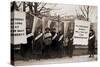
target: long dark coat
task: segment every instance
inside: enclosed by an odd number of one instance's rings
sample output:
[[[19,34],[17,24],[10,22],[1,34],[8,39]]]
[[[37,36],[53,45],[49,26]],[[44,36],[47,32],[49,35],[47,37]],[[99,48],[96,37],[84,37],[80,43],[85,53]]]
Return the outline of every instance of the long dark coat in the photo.
[[[51,46],[53,50],[56,50],[57,48],[57,35],[55,38],[55,39],[52,40],[52,42]],[[58,33],[55,32],[51,32],[52,36],[52,39],[55,35],[56,34]]]
[[[73,33],[69,33],[68,36],[68,55],[71,56],[72,56],[73,52],[73,41],[72,36],[73,38]]]
[[[35,37],[37,37],[39,34],[37,33],[34,34],[34,41],[33,41],[33,54],[42,54],[42,49],[43,49],[43,35],[39,39],[35,40]],[[41,33],[40,34],[41,34]]]
[[[92,39],[89,39],[88,50],[88,51],[93,52],[94,52],[95,48],[95,36],[94,33],[93,33],[89,34],[89,36],[90,38],[93,34],[94,36]]]

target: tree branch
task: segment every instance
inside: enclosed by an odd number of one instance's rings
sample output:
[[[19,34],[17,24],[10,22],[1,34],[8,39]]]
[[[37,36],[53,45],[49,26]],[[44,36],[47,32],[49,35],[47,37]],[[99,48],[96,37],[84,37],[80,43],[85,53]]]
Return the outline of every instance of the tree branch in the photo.
[[[39,12],[45,7],[46,3],[41,7],[41,10],[40,8]]]
[[[86,16],[86,14],[85,14],[83,9],[81,8],[80,8],[82,13],[85,18]]]

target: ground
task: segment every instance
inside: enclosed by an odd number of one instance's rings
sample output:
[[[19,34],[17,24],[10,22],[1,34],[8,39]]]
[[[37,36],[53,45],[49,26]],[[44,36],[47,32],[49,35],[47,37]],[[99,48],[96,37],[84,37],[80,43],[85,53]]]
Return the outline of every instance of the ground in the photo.
[[[47,64],[52,64],[57,63],[55,64],[66,63],[71,63],[76,62],[74,63],[79,62],[83,62],[92,61],[96,61],[97,59],[97,55],[94,56],[96,57],[89,58],[89,55],[82,55],[80,56],[73,56],[72,58],[68,57],[58,58],[46,59],[42,59],[38,60],[32,59],[26,61],[20,60],[15,61],[15,66],[29,65],[35,65],[40,64],[38,65]]]

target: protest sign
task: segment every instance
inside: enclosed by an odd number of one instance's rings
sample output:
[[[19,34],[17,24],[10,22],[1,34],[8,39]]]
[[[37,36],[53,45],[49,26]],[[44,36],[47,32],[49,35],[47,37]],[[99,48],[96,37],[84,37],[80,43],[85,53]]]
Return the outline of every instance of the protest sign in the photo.
[[[86,21],[79,20],[75,20],[74,30],[74,34],[73,38],[74,38],[73,44],[80,45],[88,45],[89,32],[90,26],[90,22]]]
[[[26,32],[26,13],[24,12],[15,11],[11,13],[11,44],[15,44],[13,45],[20,44],[26,44],[27,43]]]

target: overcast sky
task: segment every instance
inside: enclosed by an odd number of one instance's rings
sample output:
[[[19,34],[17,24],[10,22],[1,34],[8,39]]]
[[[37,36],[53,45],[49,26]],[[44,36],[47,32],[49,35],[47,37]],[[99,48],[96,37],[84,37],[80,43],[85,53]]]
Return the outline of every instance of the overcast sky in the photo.
[[[80,7],[83,5],[77,5],[65,4],[61,4],[51,3],[47,3],[45,7],[53,9],[50,13],[51,15],[55,15],[66,16],[72,15],[76,16],[76,12],[80,14],[81,14]],[[90,20],[93,22],[97,22],[97,7],[93,6],[90,7],[93,7],[90,17]],[[40,6],[40,8],[42,4],[43,6],[43,2]],[[27,9],[26,12],[28,9],[27,7]],[[17,3],[18,5],[18,2]]]
[[[60,4],[56,4],[56,7],[54,4],[48,4],[46,7],[50,7],[50,5],[52,5],[52,10],[53,9],[55,9],[51,11],[51,14],[53,15],[56,14],[69,16],[67,15],[76,15],[76,14],[75,10],[78,10],[79,6],[70,5]],[[54,5],[54,8],[53,6]]]
[[[51,7],[49,8],[55,9],[51,11],[51,15],[55,15],[56,13],[56,15],[67,16],[72,15],[76,16],[76,12],[80,14],[81,14],[81,13],[80,9],[81,5],[73,5],[69,4],[71,5],[67,4],[55,4],[57,5],[53,4],[47,4],[46,7]],[[90,6],[92,7],[90,16],[90,20],[93,22],[97,22],[97,7],[95,6]],[[54,6],[54,7],[53,8],[53,6]]]

